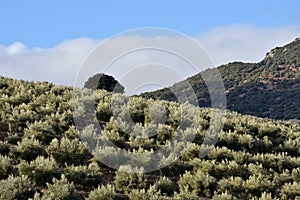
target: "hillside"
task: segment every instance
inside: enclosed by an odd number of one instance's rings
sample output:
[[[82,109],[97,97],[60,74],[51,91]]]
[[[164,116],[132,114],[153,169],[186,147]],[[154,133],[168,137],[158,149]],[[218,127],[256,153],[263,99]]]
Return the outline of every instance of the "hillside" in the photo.
[[[201,108],[186,104],[180,105],[173,102],[149,100],[138,97],[127,97],[120,94],[112,94],[103,90],[92,91],[94,102],[88,96],[81,101],[73,97],[74,88],[54,85],[47,82],[30,82],[0,77],[0,200],[27,199],[80,199],[95,200],[122,199],[138,200],[142,199],[155,200],[183,199],[187,200],[204,199],[257,199],[261,200],[281,199],[286,200],[298,198],[300,194],[300,125],[228,112],[221,120],[225,122],[218,140],[208,155],[202,158],[198,156],[198,151],[209,147],[201,145],[209,129],[213,113],[210,108]],[[176,154],[167,155],[163,153],[157,154],[157,170],[144,173],[144,169],[134,167],[152,165],[152,153],[164,147],[180,154],[173,162],[166,165]],[[93,123],[75,127],[75,121],[89,120],[82,113],[91,108],[103,130],[99,135]],[[122,164],[118,169],[139,172],[133,173],[118,171],[102,163],[99,159],[110,161],[116,160]],[[113,115],[111,108],[111,101],[128,103],[118,108],[119,117]],[[102,140],[107,138],[123,151],[112,151]],[[134,156],[132,160],[126,159],[137,152],[142,153],[150,159],[143,159],[139,156]],[[80,112],[72,112],[74,104]],[[126,120],[126,116],[131,116],[131,124]],[[81,93],[87,93],[86,89]],[[166,121],[160,121],[163,117]]]
[[[229,110],[236,111],[242,114],[247,114],[262,117],[277,119],[300,119],[300,45],[300,39],[297,39],[292,42],[282,47],[277,47],[266,54],[266,56],[260,63],[249,63],[235,62],[217,67],[223,78],[227,99],[227,107]],[[201,76],[204,73],[208,74],[210,69],[205,71],[187,79],[193,88],[197,96],[200,107],[210,107],[210,99],[207,88]],[[172,101],[176,101],[176,97],[172,93],[170,88],[165,88],[153,92],[149,92],[141,94],[142,97]],[[179,87],[184,84],[180,82],[170,87]]]

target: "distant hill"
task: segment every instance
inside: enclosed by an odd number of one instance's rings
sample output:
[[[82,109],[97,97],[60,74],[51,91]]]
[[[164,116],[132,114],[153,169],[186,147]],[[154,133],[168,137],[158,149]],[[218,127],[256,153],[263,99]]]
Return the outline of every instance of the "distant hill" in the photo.
[[[260,63],[252,63],[234,62],[219,66],[218,69],[223,78],[227,99],[227,109],[236,111],[242,114],[247,114],[262,117],[287,120],[290,119],[300,119],[300,39],[298,38],[292,42],[282,47],[277,47],[267,53],[265,58]],[[200,107],[210,107],[210,97],[206,86],[201,76],[204,73],[208,73],[212,69],[208,69],[200,73],[187,79],[193,88],[197,96]],[[155,91],[141,94],[142,97],[172,101],[177,101],[176,97],[171,91],[171,87],[183,85],[183,82],[179,82],[170,87]]]

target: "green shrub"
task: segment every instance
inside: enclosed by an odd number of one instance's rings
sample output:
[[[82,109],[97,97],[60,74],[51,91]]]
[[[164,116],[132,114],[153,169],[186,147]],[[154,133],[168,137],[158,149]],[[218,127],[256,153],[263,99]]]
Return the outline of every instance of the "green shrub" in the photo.
[[[148,189],[150,190],[140,189],[133,189],[128,196],[130,200],[163,200],[169,200],[173,199],[173,198],[162,195],[159,192],[152,188]]]
[[[292,177],[294,181],[300,182],[300,168],[299,167],[292,170]]]
[[[227,191],[224,191],[226,192],[222,192],[221,194],[215,194],[212,199],[213,200],[238,200],[238,198],[237,198],[232,195]]]
[[[158,129],[157,140],[160,144],[164,144],[168,141],[171,141],[173,138],[175,131],[171,126],[167,125],[165,125],[159,124]]]
[[[30,161],[34,160],[37,156],[41,156],[45,155],[45,151],[43,147],[38,140],[33,137],[27,138],[28,137],[24,137],[21,142],[18,142],[18,145],[14,148],[12,149],[11,153],[14,158],[17,158],[25,160]]]
[[[130,114],[133,121],[137,123],[144,123],[145,119],[145,108],[147,107],[147,103],[145,99],[138,97],[133,97],[129,99],[128,105]]]
[[[261,174],[257,175],[259,176],[254,175],[250,176],[249,179],[246,180],[244,184],[245,192],[248,195],[247,198],[252,198],[256,196],[261,196],[262,193],[265,192],[271,193],[275,191],[275,187],[274,183],[270,181],[267,177]]]
[[[126,192],[127,193],[133,189],[141,189],[145,187],[146,185],[146,179],[143,173],[143,169],[133,168],[132,169],[131,165],[122,165],[116,173],[114,182],[117,190]]]
[[[174,199],[177,200],[177,199],[180,200],[178,199],[182,200],[180,199],[189,200],[194,200],[199,199],[199,196],[196,194],[190,191],[189,186],[185,186],[187,187],[181,188],[179,193],[175,192],[174,195]]]
[[[126,159],[124,155],[123,149],[118,148],[118,149],[111,146],[108,146],[102,145],[100,146],[96,146],[96,147],[93,152],[94,157],[99,160],[101,160],[102,163],[109,166],[115,166],[117,161],[117,165],[125,164],[126,163]]]
[[[62,175],[60,180],[53,178],[52,183],[53,184],[47,183],[47,189],[43,190],[42,193],[43,193],[42,198],[44,200],[49,199],[58,200],[77,200],[81,199],[81,198],[79,194],[76,190],[73,183],[69,183],[67,179],[64,175]]]
[[[90,124],[86,126],[80,132],[80,138],[81,140],[89,151],[91,152],[94,151],[97,144],[98,143],[100,142],[101,138],[102,135],[98,134],[100,132],[96,130],[98,129],[96,128],[95,128],[93,124]],[[72,139],[77,138],[75,137],[71,138],[67,136],[67,138]],[[75,130],[74,130],[74,131],[78,132]]]
[[[46,183],[51,181],[53,177],[59,177],[61,173],[61,171],[57,163],[51,158],[46,158],[38,156],[35,160],[34,160],[29,163],[25,161],[21,161],[21,162],[18,167],[19,171],[20,174],[29,176],[36,184],[40,186],[44,186]]]
[[[90,187],[98,185],[99,181],[100,183],[102,179],[102,177],[99,166],[98,165],[96,162],[92,162],[94,163],[91,163],[87,166],[76,166],[72,165],[70,166],[66,166],[65,173],[65,175],[69,181],[73,182],[75,184],[80,184],[85,187]]]
[[[98,119],[102,121],[109,121],[113,114],[112,113],[111,106],[111,102],[109,101],[104,101],[106,102],[100,101],[97,106],[96,110],[96,114],[97,118]]]
[[[250,178],[249,177],[251,173],[247,166],[248,165],[241,165],[237,164],[235,160],[231,160],[233,161],[222,161],[220,165],[226,166],[226,170],[224,172],[223,176],[225,177],[234,176],[238,176],[244,179]],[[217,171],[216,173],[218,173]]]
[[[154,148],[156,148],[155,141],[153,138],[145,138],[140,136],[136,136],[136,137],[131,136],[129,139],[129,144],[132,149],[137,149],[142,148],[146,150],[156,149]]]
[[[226,193],[228,192],[233,195],[239,198],[239,199],[243,199],[245,198],[245,194],[243,186],[244,182],[242,178],[240,177],[236,177],[230,176],[232,177],[226,178],[221,179],[218,183],[218,192],[222,194],[222,193]]]
[[[160,178],[153,186],[155,190],[160,192],[161,194],[170,196],[173,195],[175,187],[174,186],[173,182],[167,177],[164,176]]]
[[[160,102],[153,102],[152,104],[148,103],[148,107],[144,110],[146,116],[145,117],[145,122],[149,124],[149,123],[156,124],[164,124],[167,122],[168,114],[168,110],[166,109],[167,105],[160,104],[162,103]]]
[[[207,173],[203,173],[202,171],[198,170],[197,172],[193,173],[193,174],[188,171],[182,176],[180,178],[178,182],[179,187],[180,191],[184,191],[187,190],[199,196],[210,197],[212,197],[214,192],[216,188],[216,182],[215,178],[211,176]]]
[[[46,148],[48,154],[54,158],[59,164],[64,165],[65,163],[70,164],[78,165],[85,164],[90,157],[88,150],[86,148],[83,143],[76,138],[72,140],[64,137],[59,141],[57,138],[53,139],[49,146]]]
[[[273,182],[277,185],[275,186],[280,187],[286,183],[292,182],[293,180],[293,178],[290,173],[289,170],[285,170],[281,173],[276,173],[276,171],[274,175]]]
[[[9,144],[2,141],[0,141],[0,155],[8,155],[10,151],[10,145]]]
[[[28,125],[24,132],[24,136],[29,138],[32,137],[36,138],[37,139],[43,144],[49,144],[53,138],[57,136],[58,133],[56,132],[54,128],[50,123],[49,121],[36,121],[33,123]]]
[[[300,192],[299,187],[300,189],[300,183],[298,182],[294,182],[292,183],[286,183],[281,189],[281,199],[286,200],[291,199],[295,199],[300,197]]]
[[[271,193],[269,193],[263,192],[262,194],[258,199],[259,200],[280,200],[277,198],[273,198]],[[252,200],[256,200],[257,198],[252,198]]]
[[[94,190],[91,191],[86,199],[87,200],[116,200],[120,199],[120,196],[116,193],[115,188],[113,185],[107,184],[109,185],[103,186],[105,185],[98,186],[98,188]]]
[[[0,179],[4,179],[8,177],[8,176],[12,171],[13,170],[12,161],[9,157],[0,155]]]
[[[129,196],[128,194],[130,200],[142,200],[140,199],[146,200],[150,200],[151,196],[145,189],[133,189],[129,194]]]
[[[20,135],[16,134],[9,134],[6,140],[8,144],[17,145],[18,142],[22,140],[22,137]]]
[[[189,161],[193,159],[198,157],[199,156],[199,152],[201,148],[199,145],[193,143],[188,146],[188,147],[181,156],[181,158],[185,161]]]
[[[74,139],[79,137],[78,132],[76,129],[77,128],[73,125],[71,126],[70,126],[68,130],[66,130],[63,134],[64,137],[70,139]]]
[[[191,171],[193,166],[188,163],[181,160],[177,160],[172,163],[171,164],[166,166],[167,165],[163,162],[167,162],[165,161],[169,159],[167,158],[162,158],[160,162],[162,163],[161,165],[165,167],[161,169],[160,168],[160,172],[165,176],[178,176],[183,174],[187,171]]]
[[[109,141],[113,142],[113,143],[121,148],[124,148],[125,146],[125,138],[122,136],[121,135],[118,131],[112,130],[106,130],[106,129],[101,133],[104,135],[108,137]]]
[[[212,160],[215,160],[221,162],[221,161],[226,159],[229,160],[233,160],[233,155],[231,150],[226,147],[218,147],[214,148],[208,155],[208,158]]]
[[[10,176],[6,179],[4,179],[0,181],[0,199],[6,200],[27,199],[33,194],[32,188],[32,184],[30,180],[27,176],[19,176],[13,177],[15,176]]]
[[[180,124],[182,119],[182,108],[181,110],[180,105],[173,102],[168,102],[169,106],[168,104],[168,116],[166,125],[167,124],[168,124],[174,128],[176,128],[181,125]]]

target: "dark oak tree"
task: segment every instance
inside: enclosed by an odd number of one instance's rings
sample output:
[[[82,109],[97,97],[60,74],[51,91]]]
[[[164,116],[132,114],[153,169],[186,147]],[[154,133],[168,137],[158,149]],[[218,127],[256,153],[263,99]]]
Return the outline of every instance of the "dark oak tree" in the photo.
[[[89,78],[85,83],[84,87],[90,89],[94,90],[99,89],[108,90],[106,91],[117,93],[124,93],[125,89],[123,85],[122,85],[113,77],[109,75],[102,73],[98,73]]]

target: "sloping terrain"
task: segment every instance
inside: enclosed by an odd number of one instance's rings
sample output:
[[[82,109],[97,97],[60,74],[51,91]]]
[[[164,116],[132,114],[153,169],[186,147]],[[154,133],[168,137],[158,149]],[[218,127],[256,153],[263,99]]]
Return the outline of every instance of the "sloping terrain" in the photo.
[[[226,92],[228,110],[236,111],[242,114],[247,114],[262,117],[287,120],[290,119],[300,119],[300,39],[297,39],[292,42],[282,47],[277,47],[269,52],[261,62],[257,63],[249,63],[235,62],[217,67],[222,76]],[[210,97],[206,86],[200,74],[209,74],[210,69],[205,71],[187,79],[193,88],[197,96],[200,107],[210,107]],[[159,90],[141,94],[142,97],[172,101],[177,101],[176,96],[172,93],[170,88],[166,88]],[[179,87],[185,83],[179,82],[170,87]]]
[[[76,100],[72,99],[74,88],[54,85],[46,82],[29,82],[1,77],[0,85],[0,199],[87,199],[91,200],[112,199],[130,199],[134,200],[147,199],[227,199],[293,199],[300,196],[300,125],[228,112],[222,120],[224,124],[217,143],[209,154],[203,158],[199,158],[198,153],[204,147],[202,143],[209,127],[213,111],[208,108],[200,108],[185,104],[181,105],[173,102],[149,100],[138,97],[126,97],[120,94],[112,94],[103,90],[97,90],[93,92],[95,98],[94,111],[103,130],[101,134],[97,134],[92,124],[82,128],[75,126],[74,119],[81,116],[71,110]],[[176,161],[155,171],[143,173],[143,168],[135,169],[138,164],[151,165],[150,160],[134,157],[135,160],[128,161],[122,151],[112,151],[103,144],[96,142],[92,153],[87,150],[84,138],[95,138],[93,139],[107,138],[117,146],[130,154],[138,152],[151,156],[152,152],[167,146],[175,152],[183,145],[184,149]],[[111,100],[127,102],[128,107],[119,110],[120,117],[115,117],[111,110]],[[122,164],[118,171],[103,164],[96,157],[110,161],[118,159]],[[157,165],[162,165],[172,159],[174,155],[166,156],[160,153]],[[80,111],[84,111],[90,99],[86,98],[82,104],[77,104]],[[189,138],[194,134],[194,139],[187,143],[174,140],[174,138]],[[127,123],[123,117],[128,116],[128,111],[133,123]],[[165,116],[164,124],[158,120]],[[196,122],[192,120],[195,116],[199,117]],[[140,173],[129,173],[125,171],[134,171]],[[183,107],[189,112],[182,112]]]

